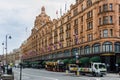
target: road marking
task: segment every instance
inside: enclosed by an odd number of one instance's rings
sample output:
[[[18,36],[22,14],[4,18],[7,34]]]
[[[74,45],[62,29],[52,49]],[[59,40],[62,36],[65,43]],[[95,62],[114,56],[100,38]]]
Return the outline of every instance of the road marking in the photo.
[[[96,80],[102,80],[100,78],[96,78]]]
[[[102,80],[100,78],[96,78],[86,77],[78,77],[81,79],[86,80]],[[88,78],[89,78],[90,79],[88,79]]]
[[[59,79],[48,77],[42,76],[38,76],[31,74],[25,73],[23,74],[35,77],[41,77],[52,80],[57,80]]]
[[[34,74],[22,73],[22,74],[31,76],[36,77],[40,77],[45,78],[51,80],[60,80],[58,79],[49,77],[41,76],[34,75]],[[21,72],[15,71],[13,72],[19,73]]]

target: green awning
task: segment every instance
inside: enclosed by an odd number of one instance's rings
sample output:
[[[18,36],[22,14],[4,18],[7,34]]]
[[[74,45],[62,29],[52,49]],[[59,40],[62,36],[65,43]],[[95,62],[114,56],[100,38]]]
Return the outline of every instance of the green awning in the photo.
[[[80,58],[79,61],[80,63],[84,64],[89,63],[89,57],[82,57],[84,58]]]
[[[24,62],[21,64],[26,65],[30,64],[30,62]]]
[[[68,64],[69,63],[69,59],[66,59],[62,60],[64,64]]]
[[[90,57],[90,62],[101,62],[101,60],[99,56],[95,56],[91,58]]]
[[[76,60],[74,59],[70,59],[69,62],[69,64],[75,64],[76,62]]]
[[[21,63],[24,65],[28,65],[30,63],[25,62]]]
[[[40,63],[38,62],[30,62],[30,64],[34,64],[35,65]]]
[[[44,61],[43,60],[42,65],[45,65],[46,63],[46,61]]]

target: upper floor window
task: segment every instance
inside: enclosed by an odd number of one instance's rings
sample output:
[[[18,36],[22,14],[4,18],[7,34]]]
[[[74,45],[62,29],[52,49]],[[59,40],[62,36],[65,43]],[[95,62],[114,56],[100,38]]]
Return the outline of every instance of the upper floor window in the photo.
[[[70,32],[68,30],[66,33],[66,38],[70,38]]]
[[[100,34],[100,38],[102,38],[102,31],[100,29],[100,33],[98,34]]]
[[[93,37],[92,34],[88,34],[87,37],[88,37],[88,41],[92,41]]]
[[[79,0],[80,3],[84,1],[85,0]]]
[[[104,30],[103,31],[103,37],[108,37],[108,30],[106,29]]]
[[[81,34],[83,31],[83,25],[81,25]]]
[[[83,16],[81,16],[81,22],[83,22]]]
[[[55,29],[57,29],[57,24],[55,24]]]
[[[66,25],[66,30],[70,30],[71,26],[70,23]]]
[[[50,30],[51,34],[52,32],[52,27]]]
[[[70,16],[67,16],[67,20],[70,20]]]
[[[78,19],[75,19],[74,21],[74,25],[78,25]]]
[[[60,40],[63,40],[63,35],[60,35]]]
[[[99,18],[99,25],[102,25],[102,20],[103,19]]]
[[[89,30],[93,28],[93,22],[88,22],[87,25],[87,30]]]
[[[52,38],[52,33],[50,33],[50,38]]]
[[[70,46],[70,41],[67,41],[67,47]]]
[[[59,40],[58,39],[56,36],[54,39],[54,43],[55,43]]]
[[[59,35],[57,34],[57,30],[54,31],[54,36],[55,36]]]
[[[108,10],[108,6],[109,5],[105,4],[103,6],[103,11],[107,11]]]
[[[113,29],[110,29],[110,37],[114,36],[113,35]]]
[[[63,33],[63,27],[60,27],[60,33]]]
[[[102,9],[100,5],[99,7],[99,13],[103,12],[102,11]]]
[[[87,0],[87,7],[88,7],[92,5],[92,1],[91,0]]]
[[[92,16],[92,11],[89,11],[87,14],[87,18],[91,18]]]
[[[78,32],[78,30],[77,26],[74,30],[74,32],[77,36]]]
[[[73,14],[74,16],[78,14],[78,9],[77,8],[73,10]]]
[[[77,36],[74,40],[74,44],[77,45],[79,43],[78,40],[78,36],[76,35]]]
[[[63,23],[63,21],[61,21],[61,26]]]
[[[113,3],[109,4],[109,8],[111,12],[113,9],[113,4],[111,4]]]
[[[108,24],[108,16],[104,16],[103,19],[103,24]]]
[[[83,3],[81,6],[81,11],[85,10],[84,9]]]
[[[76,3],[78,3],[78,0],[76,0]]]
[[[110,16],[110,23],[113,23],[113,18],[114,17]]]

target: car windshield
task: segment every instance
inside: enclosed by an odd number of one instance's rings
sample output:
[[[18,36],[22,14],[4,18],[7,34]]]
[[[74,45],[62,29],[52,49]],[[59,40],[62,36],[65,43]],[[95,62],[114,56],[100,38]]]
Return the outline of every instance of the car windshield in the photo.
[[[106,68],[106,66],[102,64],[99,64],[99,68]]]
[[[75,65],[71,65],[71,67],[78,67]]]

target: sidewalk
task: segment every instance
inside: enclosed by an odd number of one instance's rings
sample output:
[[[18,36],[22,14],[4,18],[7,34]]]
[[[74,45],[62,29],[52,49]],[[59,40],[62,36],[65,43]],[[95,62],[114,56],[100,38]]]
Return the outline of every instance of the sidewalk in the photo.
[[[14,75],[6,74],[2,74],[1,77],[2,80],[14,80]]]
[[[117,73],[107,73],[106,77],[107,76],[114,77],[119,77],[120,79],[120,75]]]

